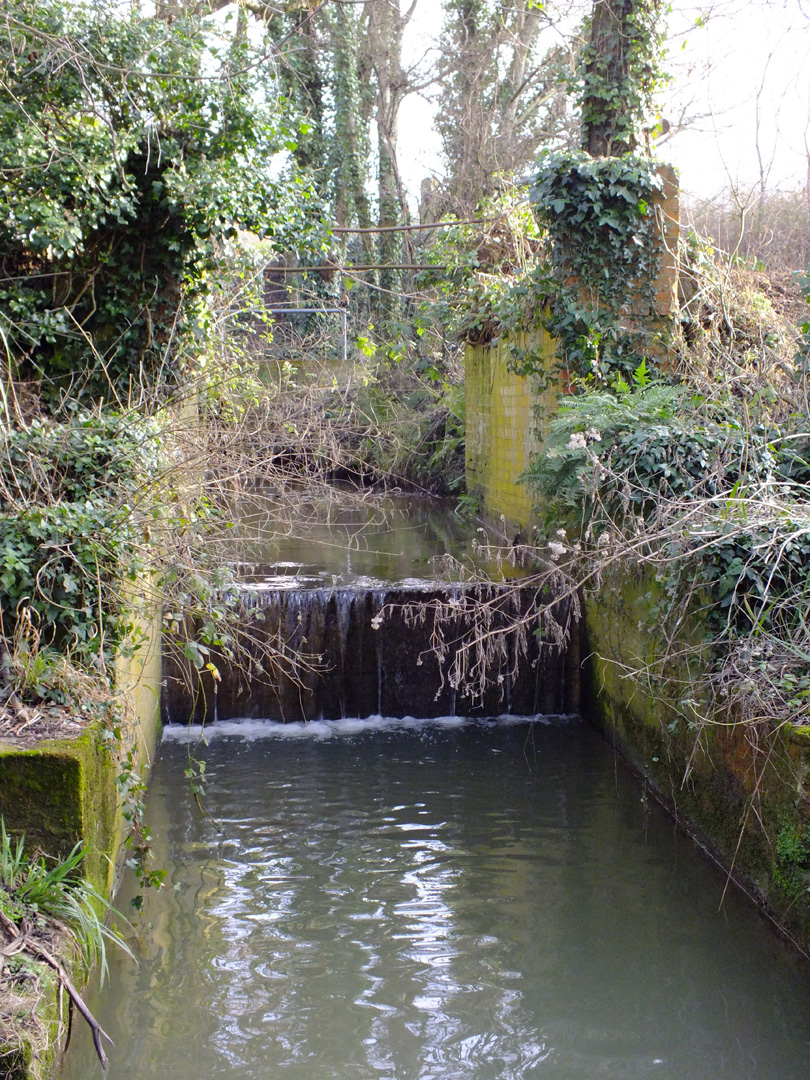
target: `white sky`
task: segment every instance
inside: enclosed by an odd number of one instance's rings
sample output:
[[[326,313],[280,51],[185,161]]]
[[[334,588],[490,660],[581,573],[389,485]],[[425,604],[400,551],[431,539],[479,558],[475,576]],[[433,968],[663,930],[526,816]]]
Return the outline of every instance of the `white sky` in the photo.
[[[701,115],[690,128],[674,136],[659,152],[679,167],[684,191],[708,197],[732,185],[748,190],[759,181],[761,166],[769,188],[804,185],[807,181],[810,140],[810,6],[803,10],[801,0],[723,0],[702,29],[694,26],[699,10],[693,1],[679,0],[671,16],[670,69],[673,76],[670,101],[664,103],[663,113],[677,116],[677,103],[694,99],[694,111]]]
[[[666,67],[674,80],[663,96],[662,114],[674,123],[685,106],[693,119],[688,129],[675,134],[658,147],[658,156],[678,166],[683,190],[691,194],[710,198],[736,184],[744,197],[759,180],[760,162],[770,188],[804,185],[807,181],[810,130],[810,0],[746,0],[708,0],[701,6],[693,0],[673,0],[670,17],[669,55]],[[414,94],[403,103],[400,124],[400,164],[405,182],[414,195],[418,195],[421,180],[439,168],[440,144],[432,125],[434,105]],[[408,48],[414,58],[436,38],[441,24],[441,0],[418,0]],[[706,16],[704,26],[695,25],[701,16]]]

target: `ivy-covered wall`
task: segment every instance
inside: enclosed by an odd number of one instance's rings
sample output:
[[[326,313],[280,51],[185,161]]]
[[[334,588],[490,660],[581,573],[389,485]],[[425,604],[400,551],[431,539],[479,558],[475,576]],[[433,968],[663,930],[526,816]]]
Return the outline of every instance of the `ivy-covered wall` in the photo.
[[[661,191],[655,202],[655,212],[661,236],[660,263],[650,299],[631,298],[628,307],[628,325],[638,332],[642,350],[649,356],[666,361],[666,342],[670,335],[671,320],[679,309],[679,285],[678,248],[680,236],[680,204],[677,174],[671,165],[660,165],[657,170],[661,184]]]
[[[544,424],[554,413],[559,397],[569,386],[569,372],[581,375],[576,366],[567,369],[557,341],[542,325],[548,318],[531,319],[541,326],[521,333],[509,332],[487,344],[467,344],[465,356],[466,476],[468,493],[476,498],[482,515],[497,524],[502,519],[508,529],[520,529],[531,523],[534,511],[531,494],[519,479],[541,451]],[[657,237],[654,281],[638,278],[638,290],[620,298],[616,311],[617,333],[629,341],[633,356],[646,356],[664,365],[673,330],[673,317],[678,313],[678,246],[680,231],[680,214],[677,176],[672,166],[662,165],[656,168],[658,187],[652,191],[651,226]],[[600,308],[604,282],[574,277],[573,294],[586,306]],[[516,374],[516,365],[533,374]]]

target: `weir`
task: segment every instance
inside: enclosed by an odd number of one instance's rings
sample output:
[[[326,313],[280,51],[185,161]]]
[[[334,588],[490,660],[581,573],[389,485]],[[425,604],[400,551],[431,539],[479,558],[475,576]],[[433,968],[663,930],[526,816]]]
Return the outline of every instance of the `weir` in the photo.
[[[162,709],[164,723],[203,723],[244,718],[294,722],[375,716],[412,717],[570,714],[579,711],[581,643],[575,617],[577,604],[538,586],[520,565],[488,564],[490,534],[453,514],[452,507],[437,500],[396,494],[376,495],[340,488],[317,497],[305,494],[280,510],[271,493],[258,489],[230,507],[235,525],[223,539],[223,560],[237,567],[240,612],[238,641],[233,658],[211,653],[216,672],[202,672],[202,682],[187,658],[165,649]]]
[[[577,599],[546,594],[527,580],[444,581],[411,574],[444,547],[436,533],[406,559],[399,541],[425,530],[418,506],[376,537],[389,545],[383,558],[372,534],[321,535],[330,566],[290,537],[272,562],[243,566],[240,601],[244,646],[235,664],[213,655],[221,676],[195,698],[185,687],[181,662],[168,660],[163,705],[166,724],[146,815],[158,864],[170,870],[169,885],[148,899],[151,932],[138,938],[139,965],[111,954],[111,990],[90,1002],[116,1046],[107,1080],[353,1077],[359,1080],[527,1080],[531,1077],[683,1080],[782,1080],[803,1074],[810,1029],[806,973],[768,935],[736,891],[717,909],[726,882],[648,798],[598,735],[580,717],[547,715],[580,711],[580,652]],[[60,1080],[101,1080],[90,1038],[80,1029]],[[253,672],[271,645],[279,656],[310,658],[297,671]],[[187,780],[190,757],[205,760],[204,815]],[[117,901],[123,910],[138,885],[128,877]]]
[[[580,703],[580,641],[567,598],[558,600],[547,613],[547,594],[519,583],[470,584],[407,580],[391,584],[357,582],[345,587],[296,587],[294,578],[281,585],[276,577],[244,586],[242,603],[243,645],[234,661],[215,656],[219,677],[205,675],[202,690],[195,686],[187,663],[166,658],[163,700],[164,722],[209,722],[239,718],[295,721],[377,715],[414,717],[566,714],[578,711]],[[559,627],[570,627],[566,640],[558,644]],[[278,658],[274,671],[266,658],[270,649]]]

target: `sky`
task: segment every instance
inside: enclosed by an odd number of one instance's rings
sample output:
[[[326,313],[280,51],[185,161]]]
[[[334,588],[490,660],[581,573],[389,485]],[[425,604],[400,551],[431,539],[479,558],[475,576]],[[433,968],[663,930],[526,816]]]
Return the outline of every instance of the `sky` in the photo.
[[[668,54],[664,65],[672,80],[661,96],[661,112],[675,127],[683,113],[689,122],[682,130],[673,133],[656,148],[658,156],[679,168],[682,190],[695,197],[714,198],[733,186],[743,200],[749,198],[763,174],[769,189],[804,187],[808,181],[810,142],[810,0],[708,0],[701,5],[692,0],[673,0],[668,18]],[[439,170],[440,143],[433,127],[434,102],[414,94],[403,103],[400,122],[400,164],[408,189],[416,196],[423,178]],[[406,47],[414,59],[433,44],[440,27],[440,0],[418,0]]]
[[[695,119],[658,150],[680,168],[682,188],[693,194],[708,198],[733,185],[743,195],[758,184],[761,170],[770,189],[807,185],[810,140],[810,7],[796,0],[724,0],[701,26],[695,26],[701,12],[693,2],[680,1],[670,16],[670,45],[668,65],[674,80],[662,103],[662,115],[677,118],[681,105],[688,104]]]

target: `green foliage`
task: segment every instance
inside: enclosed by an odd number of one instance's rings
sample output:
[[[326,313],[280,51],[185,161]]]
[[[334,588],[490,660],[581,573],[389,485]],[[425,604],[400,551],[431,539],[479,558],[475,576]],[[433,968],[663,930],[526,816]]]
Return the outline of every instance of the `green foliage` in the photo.
[[[775,845],[775,860],[773,870],[774,881],[790,896],[796,899],[810,890],[810,827],[790,823],[783,826],[777,835]]]
[[[123,803],[122,816],[129,826],[129,833],[125,840],[126,864],[133,872],[140,888],[159,888],[164,884],[166,868],[154,866],[151,831],[145,823],[145,802],[147,787],[145,780],[138,771],[136,755],[130,748],[123,756],[116,779]],[[103,731],[113,750],[123,743],[123,732],[114,726],[107,726]],[[139,912],[143,907],[143,894],[139,891],[130,900],[130,905]]]
[[[785,613],[774,602],[806,593],[810,582],[810,541],[800,506],[794,517],[790,500],[802,498],[805,488],[788,478],[796,463],[790,441],[779,440],[771,427],[742,423],[732,403],[711,403],[690,396],[687,387],[649,384],[647,372],[636,370],[634,390],[618,381],[614,392],[594,392],[566,399],[551,424],[543,456],[530,468],[528,476],[550,521],[564,520],[600,532],[606,528],[632,535],[640,522],[654,522],[664,514],[674,516],[660,541],[673,564],[689,563],[692,579],[709,590],[713,603],[707,617],[719,634],[732,625],[737,633],[759,632]],[[778,493],[783,509],[779,522],[744,521],[746,500],[763,492]],[[695,519],[694,529],[677,525],[681,515],[686,521],[690,515]],[[718,516],[707,527],[705,514],[717,510]]]
[[[445,335],[459,338],[471,344],[487,344],[507,329],[523,329],[537,321],[538,299],[547,285],[545,273],[538,273],[538,260],[543,252],[543,234],[522,189],[511,189],[498,196],[483,200],[479,207],[480,216],[486,220],[484,225],[459,224],[441,230],[426,253],[425,260],[441,268],[434,272],[423,272],[420,283],[433,289],[433,297],[421,305],[421,319],[439,325]]]
[[[120,578],[135,575],[142,566],[143,521],[137,507],[146,478],[156,470],[161,459],[161,445],[154,422],[108,412],[100,416],[76,411],[68,421],[36,420],[24,428],[4,429],[0,468],[0,615],[5,636],[12,636],[24,611],[25,624],[20,639],[21,651],[28,654],[34,690],[47,686],[47,647],[70,653],[84,664],[102,664],[111,659],[128,626],[120,601]]]
[[[581,152],[543,155],[530,194],[536,212],[550,234],[551,260],[542,288],[549,302],[549,313],[543,322],[551,335],[559,341],[559,358],[568,370],[603,383],[616,371],[629,374],[639,361],[639,335],[625,328],[635,315],[644,317],[654,310],[654,283],[660,267],[662,240],[653,202],[662,187],[654,163],[645,158],[631,157],[594,159]]]
[[[82,844],[78,843],[64,860],[49,859],[38,853],[30,854],[26,851],[24,838],[20,837],[15,841],[7,832],[4,820],[0,816],[0,896],[4,889],[8,897],[4,902],[7,915],[17,921],[25,918],[33,925],[42,916],[53,918],[65,924],[74,937],[87,971],[99,962],[102,982],[107,973],[106,944],[111,942],[132,957],[131,951],[118,933],[105,924],[102,917],[108,912],[118,913],[90,884],[81,878]]]
[[[527,477],[552,518],[563,508],[577,508],[589,522],[604,503],[609,513],[624,509],[629,513],[641,513],[662,482],[680,491],[692,482],[707,460],[705,451],[696,459],[692,458],[695,448],[688,425],[676,414],[685,394],[681,388],[669,386],[636,387],[632,392],[625,384],[618,384],[616,392],[592,392],[564,399],[550,425],[542,457],[532,465]],[[610,465],[617,477],[606,490],[599,468]]]
[[[661,81],[660,64],[664,36],[661,26],[661,0],[599,0],[587,25],[587,40],[578,57],[577,72],[583,148],[593,155],[622,155],[642,149],[652,128],[653,96]]]
[[[269,160],[292,136],[273,104],[269,64],[244,41],[224,47],[205,18],[181,10],[172,22],[123,12],[117,4],[13,0],[4,7],[0,54],[6,87],[0,106],[0,324],[17,374],[44,380],[43,392],[56,402],[65,395],[137,401],[154,386],[175,382],[204,339],[207,277],[215,268],[221,243],[236,237],[239,226],[267,235],[283,250],[303,243],[308,192],[299,184],[283,184],[269,173]]]
[[[67,422],[59,422],[46,418],[34,418],[24,428],[0,429],[0,510],[8,511],[21,500],[36,502],[44,498],[51,502],[82,503],[89,497],[120,496],[123,492],[134,498],[145,476],[161,467],[162,453],[157,421],[109,411],[92,414],[76,408]]]

